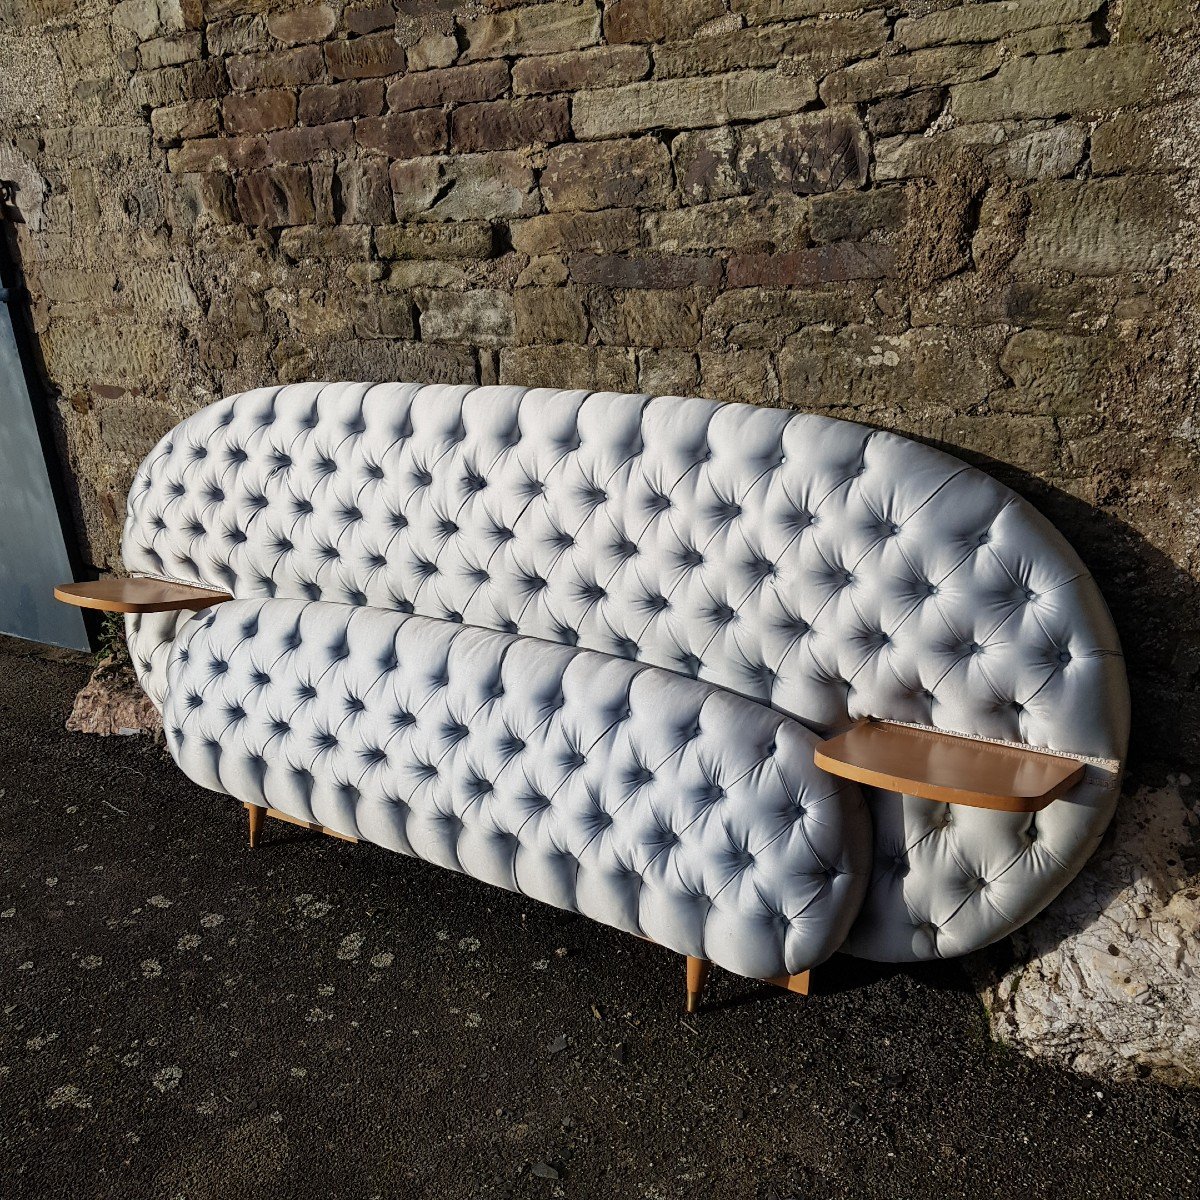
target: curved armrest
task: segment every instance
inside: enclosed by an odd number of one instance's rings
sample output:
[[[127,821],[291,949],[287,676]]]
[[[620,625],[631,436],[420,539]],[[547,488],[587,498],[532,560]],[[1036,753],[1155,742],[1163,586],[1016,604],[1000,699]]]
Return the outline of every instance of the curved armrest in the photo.
[[[815,763],[829,773],[879,788],[937,801],[1010,812],[1036,812],[1077,784],[1084,771],[1083,761],[1011,744],[1001,744],[883,721],[865,720],[844,733],[818,744],[814,752]]]
[[[234,598],[227,593],[149,578],[108,578],[90,582],[61,584],[54,588],[55,599],[82,608],[121,613],[144,613],[186,610],[198,611]]]

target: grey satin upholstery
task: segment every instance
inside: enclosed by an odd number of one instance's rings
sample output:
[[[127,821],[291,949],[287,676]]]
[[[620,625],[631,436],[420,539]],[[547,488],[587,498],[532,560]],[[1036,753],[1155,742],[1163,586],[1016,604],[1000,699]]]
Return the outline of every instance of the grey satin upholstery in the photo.
[[[187,624],[171,657],[164,720],[169,747],[182,769],[197,782],[517,891],[758,978],[800,972],[825,959],[843,943],[860,905],[871,870],[871,824],[858,788],[821,772],[812,762],[814,735],[796,721],[722,689],[624,659],[431,619],[321,602],[232,601]]]
[[[242,598],[291,598],[420,615],[589,649],[699,678],[776,710],[823,734],[874,715],[1093,759],[1084,783],[1035,817],[969,810],[870,791],[875,843],[872,883],[845,949],[882,960],[961,954],[1003,936],[1048,903],[1077,872],[1112,817],[1127,735],[1128,699],[1119,645],[1101,595],[1070,546],[1030,505],[986,475],[939,451],[892,434],[812,415],[691,399],[496,387],[312,384],[259,390],[213,404],[182,423],[146,458],[131,491],[123,551],[129,571],[230,590]],[[159,704],[166,694],[171,640],[185,620],[130,618],[130,641],[143,685]]]

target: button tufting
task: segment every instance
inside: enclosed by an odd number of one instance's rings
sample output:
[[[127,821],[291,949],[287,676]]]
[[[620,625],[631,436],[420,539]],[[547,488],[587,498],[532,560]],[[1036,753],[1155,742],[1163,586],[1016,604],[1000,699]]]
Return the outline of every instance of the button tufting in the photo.
[[[1120,757],[1120,720],[1096,722],[1097,698],[1119,692],[1120,653],[1088,580],[1021,500],[972,469],[916,443],[812,415],[684,401],[522,389],[320,384],[257,390],[195,413],[149,456],[131,487],[123,552],[127,570],[269,598],[257,632],[209,615],[128,622],[132,660],[189,772],[229,792],[264,759],[254,798],[284,786],[301,803],[359,788],[392,844],[409,845],[433,810],[459,807],[469,769],[492,781],[497,797],[532,780],[557,797],[553,822],[542,822],[557,851],[583,852],[592,802],[586,791],[613,753],[657,765],[656,801],[700,805],[718,762],[730,799],[702,817],[717,833],[731,822],[740,846],[758,789],[791,785],[770,802],[774,819],[798,841],[827,835],[827,790],[812,782],[806,803],[792,806],[802,759],[788,731],[764,763],[760,750],[782,717],[725,716],[735,693],[772,698],[785,711],[825,729],[863,712],[906,717],[1048,745],[1094,746],[1097,755]],[[1028,853],[1013,911],[1027,912],[1067,880],[1108,810],[1102,802],[1064,833],[1053,808],[1045,818],[1055,855],[1028,854],[1038,833],[998,827],[988,860]],[[881,870],[852,938],[854,951],[934,954],[914,940],[891,862],[896,830],[885,800],[875,808]],[[655,670],[671,668],[653,755],[640,709],[620,724],[621,750],[595,743],[591,724],[611,711],[610,672]],[[981,871],[983,849],[973,818],[935,854],[914,850],[906,896],[947,895]],[[492,697],[486,628],[534,636],[540,660],[509,651],[510,696]],[[609,877],[636,900],[641,881],[631,841],[645,813],[631,808],[628,837],[606,839]],[[1011,919],[982,902],[954,923],[954,949],[1003,936]],[[518,880],[567,879],[557,861],[545,868],[530,831],[501,850]],[[412,848],[479,873],[480,842],[457,829]],[[591,758],[558,803],[557,748],[569,733]],[[729,691],[705,708],[704,729],[686,734],[698,706],[675,691],[702,675]],[[638,659],[638,664],[589,658],[570,688],[549,669],[577,646]],[[796,913],[764,856],[753,883],[764,888],[765,913]],[[316,723],[325,721],[343,741],[321,766],[311,760]],[[354,622],[354,657],[335,659],[336,613]],[[694,890],[703,874],[695,845],[671,853]],[[458,751],[438,742],[444,724],[459,719],[474,732]],[[946,630],[975,630],[977,663],[951,668],[964,643]],[[674,789],[664,781],[671,747],[692,773]],[[504,731],[530,744],[505,772]],[[406,613],[441,619],[404,642]],[[306,617],[300,600],[324,598],[332,615]],[[1073,646],[1089,647],[1086,671],[1067,672]],[[417,753],[437,759],[425,784],[413,772]],[[1051,689],[1028,709],[1014,697],[1035,695],[1052,674]],[[496,827],[519,831],[520,811],[506,811]],[[570,697],[548,712],[544,699],[562,685]],[[382,617],[397,623],[374,643],[369,632]],[[344,721],[343,695],[367,705]],[[722,919],[731,919],[732,892],[717,897]],[[213,655],[231,664],[223,675],[208,674]],[[843,486],[863,475],[870,460],[873,486]],[[870,543],[905,534],[887,549]],[[643,673],[637,689],[657,694]]]

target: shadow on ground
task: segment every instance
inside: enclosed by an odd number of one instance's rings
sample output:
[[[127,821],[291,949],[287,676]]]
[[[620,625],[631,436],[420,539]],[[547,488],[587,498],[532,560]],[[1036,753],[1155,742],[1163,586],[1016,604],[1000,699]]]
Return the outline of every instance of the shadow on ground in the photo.
[[[0,1112],[5,1134],[0,1195],[104,1198],[513,1197],[684,1198],[885,1197],[1176,1197],[1196,1193],[1200,1097],[1144,1083],[1111,1087],[1033,1063],[988,1042],[980,1006],[955,964],[899,971],[838,959],[818,973],[809,1002],[714,971],[711,1009],[696,1019],[681,1016],[682,960],[662,949],[409,859],[269,824],[266,846],[250,854],[241,806],[190,785],[148,738],[90,738],[61,728],[87,666],[25,655],[0,642]]]

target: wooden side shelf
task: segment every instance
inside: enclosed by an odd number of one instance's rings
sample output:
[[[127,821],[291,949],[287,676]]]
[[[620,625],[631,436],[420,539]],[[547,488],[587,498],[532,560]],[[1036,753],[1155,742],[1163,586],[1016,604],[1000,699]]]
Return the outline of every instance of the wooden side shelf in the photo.
[[[227,593],[148,578],[107,578],[91,582],[59,584],[54,590],[55,599],[82,608],[121,613],[143,613],[186,610],[198,611],[234,598]]]
[[[829,773],[883,789],[937,801],[1010,812],[1037,812],[1073,787],[1083,774],[1084,762],[1014,745],[1004,745],[882,721],[866,720],[846,732],[818,744],[813,755],[817,765]]]

